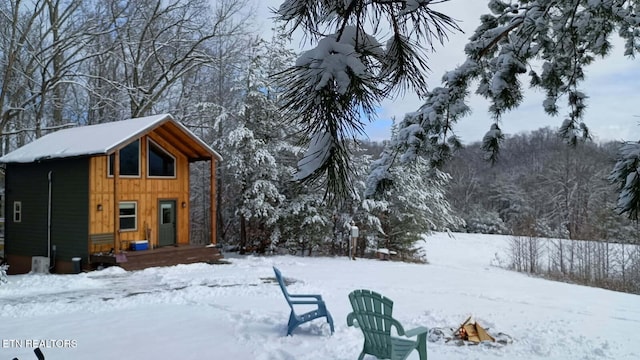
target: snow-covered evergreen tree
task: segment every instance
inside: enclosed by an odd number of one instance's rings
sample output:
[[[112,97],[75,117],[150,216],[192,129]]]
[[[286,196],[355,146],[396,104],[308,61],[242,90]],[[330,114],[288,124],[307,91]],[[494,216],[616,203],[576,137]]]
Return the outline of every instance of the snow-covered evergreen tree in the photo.
[[[361,256],[369,250],[378,248],[381,237],[384,236],[379,215],[379,214],[387,209],[388,205],[385,201],[380,201],[377,199],[365,197],[367,175],[372,163],[372,156],[363,152],[363,148],[354,143],[352,152],[355,154],[351,158],[354,170],[353,185],[354,190],[350,195],[349,199],[336,208],[336,212],[339,216],[336,222],[336,227],[340,229],[346,234],[345,239],[348,239],[352,220],[359,229],[359,238],[356,253]],[[345,241],[345,250],[348,247]]]
[[[640,142],[625,142],[620,149],[616,164],[614,168],[609,176],[609,180],[617,186],[618,192],[618,198],[616,208],[617,212],[621,214],[627,214],[631,219],[638,220],[640,212]]]
[[[454,214],[446,197],[446,186],[450,179],[449,175],[431,166],[426,158],[418,157],[410,162],[399,162],[396,158],[398,146],[398,135],[395,125],[392,129],[392,138],[385,148],[380,158],[372,163],[369,174],[366,180],[367,187],[365,192],[368,197],[379,201],[377,213],[385,239],[382,246],[409,256],[415,256],[415,243],[422,239],[422,235],[434,230],[443,230],[462,226],[464,222]]]
[[[445,196],[446,192],[445,188],[450,178],[448,174],[431,167],[425,159],[419,157],[414,162],[393,167],[390,172],[394,182],[392,186],[382,198],[387,204],[387,208],[379,214],[380,220],[385,236],[385,247],[402,253],[406,255],[413,255],[416,242],[422,239],[422,235],[436,230],[443,231],[453,227],[461,226],[464,222],[454,214]]]
[[[235,214],[238,218],[239,230],[239,240],[241,248],[257,241],[263,247],[267,246],[281,214],[281,208],[285,200],[282,183],[290,181],[292,170],[286,166],[286,155],[295,156],[292,152],[294,148],[290,143],[290,129],[280,126],[281,118],[278,108],[279,93],[269,76],[284,64],[286,57],[291,58],[291,53],[281,46],[280,37],[276,36],[271,44],[259,39],[255,41],[245,77],[244,100],[239,110],[233,117],[233,126],[225,138],[225,160],[223,164],[228,174],[232,176],[236,195]]]
[[[292,254],[307,255],[313,252],[318,253],[326,253],[328,248],[326,245],[332,243],[333,209],[327,206],[322,192],[315,189],[303,187],[297,189],[287,203],[283,210],[283,214],[279,222],[279,227],[284,235],[286,234],[278,244],[284,247]]]
[[[282,219],[281,223],[283,231],[291,239],[283,244],[292,252],[298,253],[303,249],[308,252],[313,249],[318,253],[337,255],[345,255],[348,244],[350,222],[354,221],[360,229],[360,240],[357,252],[362,255],[370,245],[369,241],[381,233],[380,223],[378,218],[372,213],[379,205],[374,199],[364,199],[364,179],[370,163],[370,156],[366,154],[352,142],[350,150],[353,154],[352,158],[354,191],[349,192],[348,198],[336,202],[326,198],[331,194],[326,194],[325,188],[314,184],[303,184],[293,187],[288,196],[286,209],[287,217]]]

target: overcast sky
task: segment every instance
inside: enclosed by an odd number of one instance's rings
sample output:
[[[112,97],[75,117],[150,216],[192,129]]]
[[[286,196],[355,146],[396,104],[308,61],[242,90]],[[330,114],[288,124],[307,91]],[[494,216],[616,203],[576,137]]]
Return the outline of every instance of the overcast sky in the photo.
[[[600,59],[586,69],[586,80],[580,87],[589,97],[585,120],[596,140],[640,140],[640,59],[633,60],[623,56],[622,42],[616,37],[611,57]],[[479,16],[488,12],[486,5],[489,0],[453,0],[447,3],[435,5],[433,8],[457,19],[464,33],[451,34],[444,46],[437,46],[435,52],[430,56],[429,65],[432,71],[428,76],[428,82],[430,89],[441,85],[440,79],[445,72],[453,69],[465,60],[463,49],[468,39],[479,24]],[[547,126],[554,128],[559,127],[567,111],[563,107],[557,117],[551,117],[544,113],[542,106],[543,94],[537,91],[527,90],[526,99],[518,109],[504,115],[502,119],[501,127],[505,133],[510,134],[533,130]],[[424,103],[414,94],[408,93],[401,97],[386,100],[382,105],[379,120],[367,127],[367,134],[371,140],[389,139],[391,118],[402,119],[406,113],[415,111]],[[472,114],[459,121],[455,129],[465,143],[479,141],[493,122],[487,111],[489,102],[478,96],[472,96],[468,102],[472,110]],[[277,8],[284,0],[255,0],[258,8],[256,21],[261,22],[263,28],[268,29],[272,27],[270,8]],[[299,40],[293,42],[291,46],[296,51],[300,50]],[[566,103],[566,99],[560,99],[559,105]],[[523,83],[528,83],[528,78],[523,77]]]

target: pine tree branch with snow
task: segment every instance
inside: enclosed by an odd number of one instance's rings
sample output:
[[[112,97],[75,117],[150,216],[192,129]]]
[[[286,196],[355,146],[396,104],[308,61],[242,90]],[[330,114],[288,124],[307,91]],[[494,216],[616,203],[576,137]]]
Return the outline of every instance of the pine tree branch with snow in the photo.
[[[424,105],[401,124],[400,133],[405,132],[405,159],[411,159],[418,155],[433,156],[432,164],[441,162],[443,151],[433,153],[433,147],[414,139],[434,138],[439,135],[437,146],[441,149],[447,150],[446,140],[450,137],[454,138],[453,125],[470,111],[465,102],[473,83],[479,83],[474,91],[492,102],[489,110],[496,121],[485,137],[487,148],[491,153],[490,158],[494,160],[500,148],[500,139],[493,136],[505,114],[520,105],[523,99],[523,86],[521,79],[524,74],[529,75],[531,87],[544,91],[547,95],[542,105],[548,114],[554,116],[558,114],[558,101],[565,96],[569,110],[558,133],[571,145],[590,138],[588,127],[582,120],[585,112],[587,95],[578,88],[584,79],[585,68],[597,59],[606,57],[612,48],[610,40],[615,32],[625,40],[625,55],[632,57],[640,50],[640,1],[614,0],[561,0],[557,1],[537,0],[508,1],[492,0],[488,4],[491,14],[481,15],[481,23],[464,49],[468,60],[443,77],[443,85],[430,91]]]
[[[423,74],[428,70],[426,51],[435,41],[444,42],[448,31],[459,30],[453,19],[432,9],[431,5],[445,1],[415,0],[408,1],[390,0],[324,0],[320,1],[288,0],[283,2],[277,12],[280,20],[286,23],[291,31],[301,28],[316,46],[300,55],[295,66],[279,74],[285,88],[283,109],[289,122],[302,125],[307,144],[312,143],[313,151],[309,151],[301,163],[297,179],[303,181],[325,179],[328,192],[347,198],[352,187],[350,182],[353,172],[349,159],[348,144],[363,133],[365,121],[375,119],[377,109],[384,98],[392,94],[410,89],[424,94],[427,89]],[[391,29],[389,37],[384,37],[387,29]]]

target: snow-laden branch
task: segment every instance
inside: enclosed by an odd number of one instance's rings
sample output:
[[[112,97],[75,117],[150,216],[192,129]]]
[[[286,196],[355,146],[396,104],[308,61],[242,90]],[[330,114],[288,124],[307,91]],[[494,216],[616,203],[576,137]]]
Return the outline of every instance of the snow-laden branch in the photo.
[[[637,52],[640,35],[638,7],[625,0],[597,1],[560,0],[556,1],[534,0],[520,3],[491,0],[488,6],[492,13],[481,16],[481,24],[475,31],[465,49],[468,61],[443,76],[443,85],[430,91],[423,106],[416,112],[408,115],[399,126],[401,145],[404,152],[402,159],[411,160],[418,156],[429,156],[434,165],[441,164],[450,153],[451,146],[446,142],[457,139],[452,132],[457,121],[470,112],[466,102],[473,83],[479,83],[474,92],[486,98],[491,102],[490,110],[496,121],[485,137],[485,148],[491,152],[490,158],[495,159],[500,147],[500,136],[495,136],[501,118],[506,112],[520,105],[524,97],[521,76],[528,72],[531,86],[545,91],[547,96],[543,103],[544,110],[551,115],[556,115],[558,111],[557,100],[565,95],[570,109],[560,128],[560,135],[569,143],[574,144],[581,139],[589,139],[588,127],[582,121],[588,96],[578,88],[584,77],[584,69],[597,58],[606,56],[612,48],[608,40],[616,31],[627,40],[625,53],[630,54]],[[533,70],[533,63],[541,63],[541,71]]]
[[[439,2],[422,0],[402,1],[329,0],[325,1],[287,0],[282,3],[277,12],[279,19],[287,24],[290,32],[301,27],[314,43],[314,47],[301,55],[295,66],[279,75],[286,90],[283,109],[288,120],[301,125],[305,132],[307,145],[317,134],[330,137],[331,149],[327,148],[321,153],[326,155],[313,162],[313,169],[306,162],[304,176],[298,176],[301,181],[325,180],[331,193],[344,197],[349,193],[350,173],[348,142],[356,140],[364,126],[361,119],[375,120],[377,109],[384,98],[392,94],[412,89],[423,94],[426,88],[423,75],[428,69],[426,51],[435,41],[444,42],[448,30],[459,30],[454,20],[446,15],[433,10],[432,5]],[[392,33],[386,34],[384,29],[390,29]]]

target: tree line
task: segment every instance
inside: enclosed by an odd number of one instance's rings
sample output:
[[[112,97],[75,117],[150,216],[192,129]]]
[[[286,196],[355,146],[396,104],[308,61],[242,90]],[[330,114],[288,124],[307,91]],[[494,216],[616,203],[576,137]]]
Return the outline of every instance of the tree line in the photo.
[[[494,164],[483,160],[486,156],[480,143],[471,144],[460,150],[445,167],[452,177],[448,192],[448,197],[456,214],[465,220],[465,230],[471,232],[494,233],[569,239],[596,240],[629,243],[638,243],[637,223],[628,217],[616,212],[618,191],[610,176],[617,160],[621,146],[620,142],[590,142],[578,143],[575,147],[567,146],[558,135],[556,129],[544,128],[535,131],[506,137],[500,157]]]

